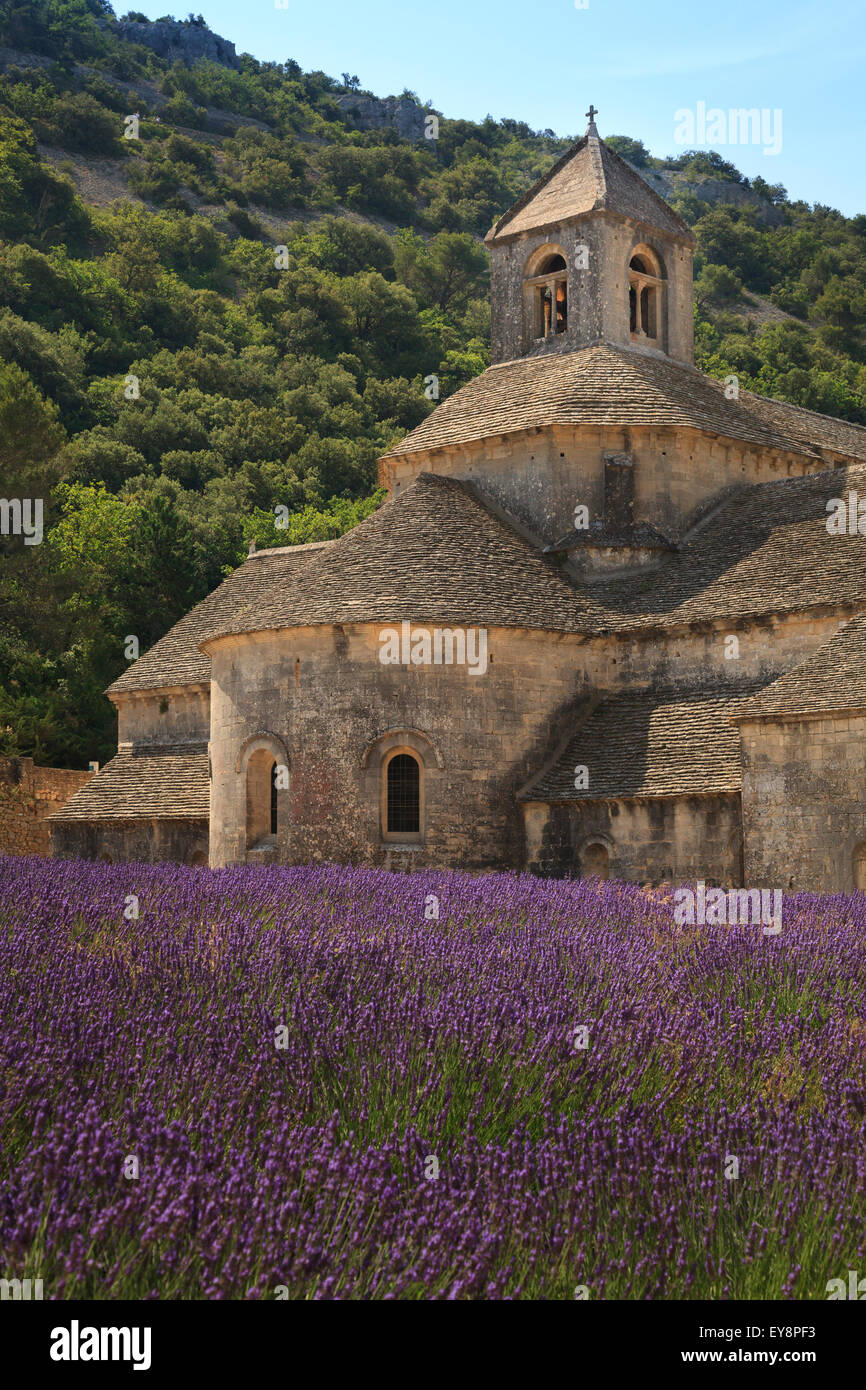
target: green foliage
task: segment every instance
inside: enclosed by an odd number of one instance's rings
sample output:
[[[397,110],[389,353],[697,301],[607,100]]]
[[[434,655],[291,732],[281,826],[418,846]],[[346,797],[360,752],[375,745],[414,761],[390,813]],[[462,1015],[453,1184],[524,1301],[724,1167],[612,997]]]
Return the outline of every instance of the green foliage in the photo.
[[[10,241],[26,240],[42,247],[65,241],[79,246],[88,228],[87,212],[76,200],[71,185],[57,178],[39,162],[34,134],[20,118],[3,114],[0,107],[0,238]]]
[[[706,264],[695,282],[695,297],[699,308],[703,309],[715,304],[730,304],[741,298],[743,288],[739,277],[725,265]]]
[[[355,501],[345,498],[333,498],[323,509],[307,506],[288,514],[266,511],[254,507],[245,521],[244,538],[248,541],[254,541],[257,549],[326,541],[341,535],[372,514],[385,498],[385,489],[378,489],[369,497]]]
[[[622,158],[637,168],[643,168],[647,166],[650,160],[649,152],[642,141],[633,139],[628,136],[613,136],[605,137],[605,143]]]
[[[92,154],[110,154],[119,153],[119,139],[122,129],[122,123],[116,112],[107,109],[89,93],[83,91],[64,94],[54,105],[47,135],[64,148]]]

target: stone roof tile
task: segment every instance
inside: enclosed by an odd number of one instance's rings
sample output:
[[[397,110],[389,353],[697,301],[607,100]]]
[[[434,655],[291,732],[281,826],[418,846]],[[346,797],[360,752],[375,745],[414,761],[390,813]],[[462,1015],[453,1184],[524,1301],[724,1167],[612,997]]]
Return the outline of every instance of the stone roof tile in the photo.
[[[739,731],[732,719],[757,687],[753,685],[706,690],[631,693],[606,698],[587,718],[552,765],[521,792],[520,800],[565,801],[734,793],[742,787]],[[588,788],[575,789],[575,768],[587,767]]]
[[[605,616],[596,614],[604,630],[624,630],[759,616],[763,614],[802,611],[826,606],[855,608],[866,603],[866,537],[828,534],[827,503],[851,490],[866,496],[866,466],[851,466],[744,488],[707,517],[651,575],[636,575],[592,587]]]
[[[254,579],[278,586],[296,582],[304,564],[324,543],[261,551],[253,554],[216,589],[182,618],[153,646],[108,687],[107,694],[210,682],[210,659],[199,651],[198,644],[204,634],[225,615],[233,611],[240,596],[246,593]]]
[[[866,709],[866,615],[860,615],[843,626],[805,661],[769,685],[758,695],[746,702],[740,714],[742,719],[759,718],[783,719],[817,715],[848,709]]]
[[[207,743],[128,747],[123,749],[60,809],[47,818],[58,821],[107,821],[160,818],[167,819],[209,819],[209,776]]]
[[[833,448],[866,460],[866,428],[851,426],[792,408],[790,418],[779,402],[769,402],[769,411],[754,404],[763,398],[749,397],[749,404],[725,397],[723,385],[691,367],[662,356],[630,348],[601,344],[578,351],[527,357],[491,366],[444,401],[419,425],[381,457],[385,459],[482,440],[494,436],[557,425],[586,426],[615,429],[631,427],[688,428],[769,449],[818,458],[822,444],[832,435]]]
[[[600,139],[587,135],[573,145],[496,223],[486,238],[487,244],[494,244],[519,234],[559,223],[593,212],[608,211],[665,232],[691,244],[695,238],[690,228],[638,173]]]
[[[301,584],[283,585],[247,566],[248,578],[231,611],[214,619],[205,640],[234,633],[299,626],[360,622],[396,623],[404,619],[448,626],[487,626],[538,627],[569,631],[579,626],[588,601],[562,574],[559,568],[487,508],[469,483],[439,475],[422,473],[411,487],[398,493],[363,522],[308,559]]]

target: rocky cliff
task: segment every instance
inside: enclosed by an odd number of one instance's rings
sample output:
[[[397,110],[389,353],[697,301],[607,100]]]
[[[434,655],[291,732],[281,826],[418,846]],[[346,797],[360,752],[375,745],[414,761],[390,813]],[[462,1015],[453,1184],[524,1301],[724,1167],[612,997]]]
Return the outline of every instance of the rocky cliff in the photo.
[[[170,61],[180,61],[190,64],[198,60],[208,60],[236,69],[240,67],[234,44],[215,34],[205,26],[174,21],[143,22],[136,20],[121,20],[117,25],[118,36],[126,41],[146,45],[159,56]]]
[[[393,129],[402,138],[414,141],[424,138],[427,111],[410,96],[379,98],[368,94],[348,93],[339,95],[335,98],[343,111],[350,126],[358,130]]]

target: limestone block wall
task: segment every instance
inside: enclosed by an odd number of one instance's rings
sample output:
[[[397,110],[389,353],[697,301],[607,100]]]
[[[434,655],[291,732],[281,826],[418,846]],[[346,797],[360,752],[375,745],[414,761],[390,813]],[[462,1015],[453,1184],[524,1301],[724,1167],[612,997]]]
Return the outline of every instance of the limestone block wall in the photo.
[[[248,857],[244,763],[262,745],[289,759],[289,788],[279,794],[276,858],[285,863],[330,860],[387,864],[391,866],[522,867],[524,828],[514,793],[552,754],[564,722],[573,718],[583,690],[578,638],[493,628],[488,631],[488,665],[485,674],[471,675],[466,667],[382,665],[378,625],[360,624],[244,635],[212,641],[211,756],[211,865],[242,862]],[[407,730],[410,747],[423,750],[426,833],[424,844],[402,847],[382,838],[379,739],[401,739]]]
[[[700,879],[725,887],[737,887],[743,884],[742,829],[739,794],[578,802],[568,804],[523,803],[528,869],[544,876],[583,876],[596,861],[592,849],[602,844],[607,851],[610,878],[656,884],[662,882],[689,883]]]
[[[172,820],[161,818],[145,820],[53,822],[51,828],[51,852],[54,857],[65,858],[105,859],[113,863],[133,861],[151,863],[170,861],[188,864],[208,862],[209,829],[207,820]]]
[[[514,240],[491,246],[491,359],[493,363],[512,360],[536,352],[569,351],[600,341],[603,327],[602,300],[598,270],[602,262],[602,227],[598,220],[586,220],[523,234]],[[540,344],[534,342],[525,307],[527,264],[533,254],[548,246],[563,255],[568,267],[568,314],[566,331]],[[588,249],[588,269],[575,269],[575,253],[580,245]]]
[[[753,681],[769,681],[805,660],[837,631],[850,615],[838,610],[819,613],[763,615],[756,619],[735,619],[654,632],[592,639],[581,650],[581,663],[588,688],[597,691],[615,691],[689,687],[722,688]],[[738,639],[736,649],[727,643],[732,635]],[[729,651],[739,651],[736,657],[725,655]]]
[[[853,711],[813,718],[742,722],[741,727],[743,766],[743,807],[747,882],[794,891],[825,892],[854,890],[858,847],[866,842],[866,711]]]
[[[118,710],[118,743],[163,744],[207,741],[210,723],[209,687],[204,685],[187,686],[114,694],[112,698]]]
[[[36,766],[31,758],[0,758],[0,853],[15,855],[50,855],[50,835],[46,817],[63,806],[75,792],[88,782],[94,774],[90,772]]]
[[[549,544],[572,530],[575,505],[587,505],[590,521],[603,519],[604,452],[626,452],[634,458],[634,520],[648,522],[675,537],[681,535],[692,515],[728,486],[776,481],[824,469],[824,464],[707,436],[691,429],[607,428],[562,425],[522,431],[380,461],[380,482],[398,492],[410,485],[421,471],[469,480],[484,495]]]

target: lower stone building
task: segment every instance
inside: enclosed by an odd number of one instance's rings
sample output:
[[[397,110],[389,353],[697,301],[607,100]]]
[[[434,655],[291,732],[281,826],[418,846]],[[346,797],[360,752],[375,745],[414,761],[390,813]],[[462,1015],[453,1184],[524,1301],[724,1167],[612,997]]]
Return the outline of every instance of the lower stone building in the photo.
[[[866,692],[861,655],[866,634],[866,538],[859,530],[858,498],[866,496],[866,429],[712,381],[692,365],[692,232],[602,140],[592,123],[585,137],[498,223],[487,238],[492,260],[493,364],[382,456],[379,477],[391,495],[376,513],[336,541],[253,553],[230,577],[116,680],[108,693],[118,709],[118,756],[50,820],[56,854],[222,864],[331,860],[406,868],[437,866],[786,888],[841,891],[866,884]]]

